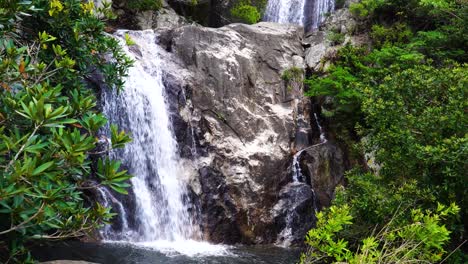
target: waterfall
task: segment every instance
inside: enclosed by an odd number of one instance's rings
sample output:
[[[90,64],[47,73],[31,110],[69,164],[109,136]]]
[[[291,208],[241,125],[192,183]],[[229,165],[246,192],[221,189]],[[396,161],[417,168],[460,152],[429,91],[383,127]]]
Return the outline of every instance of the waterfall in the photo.
[[[328,141],[326,137],[325,133],[322,126],[321,125],[318,118],[317,113],[314,112],[314,117],[316,124],[319,129],[320,137],[319,135],[320,141],[319,145],[320,144],[326,143]]]
[[[189,211],[194,209],[188,202],[187,181],[184,177],[184,169],[177,150],[177,145],[170,120],[164,85],[162,79],[162,63],[157,55],[164,51],[156,44],[156,34],[151,30],[146,31],[132,31],[128,32],[136,45],[129,47],[125,45],[124,37],[125,31],[118,31],[115,35],[121,42],[128,56],[135,61],[134,65],[130,70],[123,90],[105,89],[102,96],[103,106],[103,111],[111,124],[116,124],[132,136],[133,141],[126,145],[124,149],[111,151],[110,156],[114,159],[122,160],[124,165],[134,177],[130,180],[132,187],[134,210],[132,230],[123,230],[118,234],[113,235],[123,241],[166,250],[173,249],[181,253],[194,254],[201,252],[216,253],[220,248],[202,241],[199,225]]]
[[[335,7],[335,0],[305,0],[308,1],[305,8],[304,8],[306,16],[304,23],[304,26],[307,32],[316,29],[325,21],[326,15],[334,11]]]
[[[304,26],[307,30],[317,29],[325,19],[325,14],[333,11],[335,7],[334,0],[269,0],[265,11],[264,20],[272,22],[295,24]]]
[[[300,157],[304,151],[311,149],[324,144],[328,142],[324,131],[323,128],[320,123],[318,117],[316,113],[314,113],[314,118],[317,126],[319,130],[320,135],[319,137],[320,141],[319,143],[305,148],[299,151],[293,156],[292,169],[293,178],[293,182],[299,182],[303,181],[303,177],[300,165]]]
[[[266,21],[281,23],[286,23],[302,25],[304,24],[304,14],[305,0],[269,0],[266,9],[264,19]]]

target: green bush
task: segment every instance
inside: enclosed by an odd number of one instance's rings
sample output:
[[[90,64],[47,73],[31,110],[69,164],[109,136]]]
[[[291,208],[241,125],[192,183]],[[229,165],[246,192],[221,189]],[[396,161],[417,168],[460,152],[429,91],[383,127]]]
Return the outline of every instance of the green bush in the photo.
[[[345,41],[345,34],[343,33],[341,33],[337,30],[332,30],[328,32],[327,36],[328,42],[329,40],[332,46],[343,44]]]
[[[374,48],[380,48],[385,45],[400,45],[408,43],[412,37],[412,33],[409,27],[405,24],[399,23],[395,23],[391,27],[387,27],[380,25],[376,25],[378,24],[372,26],[370,36],[373,42]]]
[[[293,89],[295,87],[301,87],[303,83],[304,75],[304,70],[300,68],[296,67],[292,67],[288,69],[287,69],[283,72],[281,77],[285,82],[287,86],[289,89]]]
[[[237,18],[248,24],[253,24],[259,22],[261,18],[261,15],[257,8],[257,7],[251,5],[246,3],[241,3],[231,9],[231,15],[235,18]]]
[[[301,256],[301,263],[354,263],[358,264],[381,263],[434,263],[441,260],[445,252],[443,248],[450,238],[450,231],[441,223],[443,219],[458,213],[459,208],[453,204],[446,206],[439,204],[435,211],[423,211],[419,209],[412,209],[410,221],[397,223],[391,219],[384,227],[360,241],[360,247],[353,249],[348,247],[348,241],[339,237],[340,233],[352,224],[353,217],[348,206],[332,206],[324,212],[317,213],[317,227],[309,231],[306,237],[306,244],[310,246],[309,251]],[[395,215],[399,214],[398,210]]]
[[[120,162],[99,158],[98,143],[98,131],[108,120],[96,110],[96,98],[93,91],[86,86],[87,81],[94,72],[102,71],[109,86],[119,90],[123,85],[123,78],[132,62],[123,53],[117,41],[104,32],[105,24],[95,14],[111,14],[104,10],[95,10],[93,3],[75,0],[59,1],[36,0],[32,1],[2,1],[0,5],[2,24],[0,33],[0,262],[6,261],[5,250],[10,262],[28,263],[32,261],[25,244],[36,239],[59,239],[90,235],[113,216],[109,208],[105,208],[89,199],[90,191],[102,185],[108,186],[121,193],[126,193],[125,188],[129,186],[126,182],[131,176],[119,169]],[[112,126],[110,138],[114,149],[120,147],[130,140],[125,133]],[[113,60],[105,59],[112,54]]]

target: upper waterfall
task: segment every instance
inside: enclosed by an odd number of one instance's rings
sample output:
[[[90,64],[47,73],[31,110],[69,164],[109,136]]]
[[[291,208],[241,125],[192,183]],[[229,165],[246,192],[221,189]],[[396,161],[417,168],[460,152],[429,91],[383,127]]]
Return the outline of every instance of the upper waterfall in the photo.
[[[273,22],[284,23],[288,23],[302,25],[304,24],[304,9],[306,0],[269,0],[265,13],[264,20]]]
[[[305,26],[306,31],[318,28],[325,18],[325,15],[333,11],[335,7],[335,0],[269,0],[267,6],[264,17],[264,20],[274,22],[295,24]]]

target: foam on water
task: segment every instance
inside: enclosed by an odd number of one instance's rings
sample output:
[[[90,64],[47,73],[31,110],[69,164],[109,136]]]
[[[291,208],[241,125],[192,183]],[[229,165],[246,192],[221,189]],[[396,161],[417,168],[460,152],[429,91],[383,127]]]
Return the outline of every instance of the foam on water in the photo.
[[[231,246],[221,245],[217,245],[202,241],[188,240],[160,240],[141,242],[133,242],[118,240],[120,241],[105,240],[104,243],[111,244],[115,244],[147,249],[148,250],[154,250],[164,254],[167,256],[175,256],[184,255],[188,257],[197,257],[220,256],[230,256],[232,257],[236,255],[230,251]]]

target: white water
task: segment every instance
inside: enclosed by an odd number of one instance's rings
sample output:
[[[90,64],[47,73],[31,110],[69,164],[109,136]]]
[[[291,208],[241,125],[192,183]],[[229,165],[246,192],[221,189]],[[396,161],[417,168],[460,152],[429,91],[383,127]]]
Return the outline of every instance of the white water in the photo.
[[[269,0],[266,9],[264,19],[265,21],[302,25],[304,24],[304,11],[306,0]]]
[[[102,202],[101,202],[104,207],[113,207],[113,208],[118,215],[118,217],[122,225],[122,229],[124,230],[128,230],[128,226],[127,215],[124,207],[121,202],[116,199],[106,188],[102,187],[98,187],[97,190],[101,196]],[[111,231],[110,225],[105,225],[103,229],[102,231],[101,229],[101,235],[106,236],[111,236],[112,234],[111,235],[112,229]],[[117,205],[114,208],[113,205]]]
[[[265,21],[275,22],[280,23],[301,25],[311,29],[317,29],[324,21],[326,17],[325,15],[333,11],[335,7],[335,0],[269,0],[267,6],[264,17]]]
[[[147,247],[162,248],[170,248],[181,253],[199,254],[219,252],[219,246],[214,246],[201,241],[202,237],[198,224],[188,211],[186,183],[182,177],[183,173],[183,168],[177,153],[177,146],[170,122],[164,86],[162,81],[161,62],[158,56],[162,49],[156,44],[155,32],[149,31],[127,32],[137,44],[130,48],[126,46],[122,36],[126,33],[121,30],[114,35],[121,41],[128,56],[135,60],[135,64],[130,70],[124,89],[118,94],[116,90],[106,91],[103,97],[104,104],[103,111],[111,123],[118,124],[120,128],[131,134],[133,141],[122,150],[112,151],[111,158],[123,160],[133,177],[131,183],[135,199],[135,219],[136,230],[121,230],[121,241],[130,242]]]

